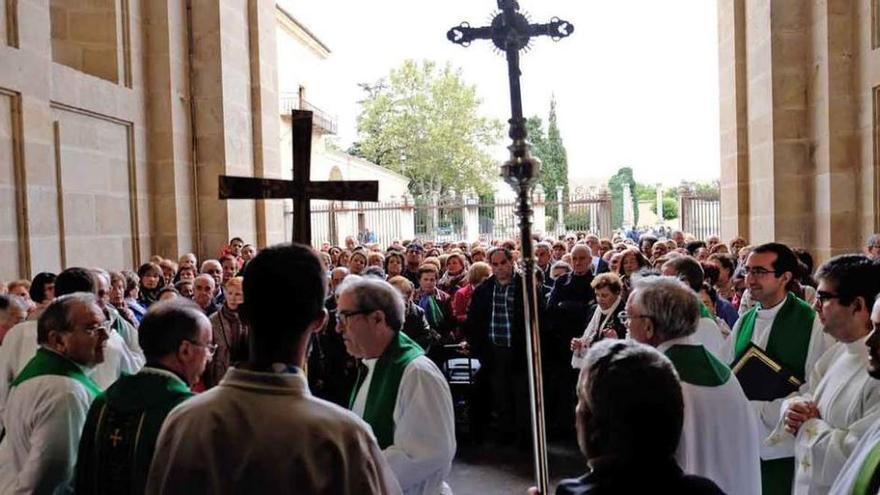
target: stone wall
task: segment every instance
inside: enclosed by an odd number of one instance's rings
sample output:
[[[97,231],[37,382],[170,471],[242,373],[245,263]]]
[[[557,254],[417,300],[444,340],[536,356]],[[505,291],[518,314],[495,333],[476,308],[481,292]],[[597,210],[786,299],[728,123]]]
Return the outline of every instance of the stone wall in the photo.
[[[860,248],[868,234],[880,230],[877,189],[880,160],[875,142],[878,131],[873,89],[880,86],[880,52],[872,43],[872,10],[877,2],[854,2],[847,0],[718,0],[721,125],[721,175],[723,236],[728,239],[740,234],[754,243],[776,240],[810,249],[820,260]]]
[[[0,262],[0,280],[30,276],[39,271],[57,271],[72,265],[101,266],[111,269],[132,268],[155,254],[172,257],[194,250],[202,257],[212,256],[232,234],[260,244],[281,239],[267,233],[283,231],[283,214],[261,213],[252,201],[218,201],[217,174],[265,175],[280,174],[277,154],[278,126],[275,71],[274,3],[261,0],[20,0],[0,2],[0,249],[6,254]]]

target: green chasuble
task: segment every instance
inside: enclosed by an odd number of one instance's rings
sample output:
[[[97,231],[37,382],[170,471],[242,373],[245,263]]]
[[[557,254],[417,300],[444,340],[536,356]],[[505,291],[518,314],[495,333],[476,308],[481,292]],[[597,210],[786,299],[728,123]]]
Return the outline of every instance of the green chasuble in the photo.
[[[92,403],[84,427],[77,460],[75,485],[77,494],[104,494],[117,493],[140,494],[144,493],[148,473],[158,435],[165,418],[174,407],[193,395],[186,383],[172,372],[149,365],[136,375],[124,375],[112,385]]]
[[[679,375],[681,381],[693,385],[707,387],[716,387],[724,384],[730,379],[731,371],[729,367],[724,364],[701,345],[685,345],[680,344],[672,346],[665,351],[665,355],[672,361]]]
[[[713,320],[714,322],[714,316],[711,312],[706,305],[701,302],[700,305],[700,317],[703,318],[708,318]]]
[[[868,455],[865,459],[859,471],[852,490],[852,495],[872,495],[877,493],[880,486],[880,470],[877,469],[880,467],[880,443],[873,447]]]
[[[100,387],[90,378],[84,372],[81,367],[65,357],[55,352],[40,347],[37,351],[35,355],[15,378],[11,383],[10,387],[14,387],[32,378],[50,375],[67,377],[77,381],[90,392],[93,397],[101,393]]]
[[[394,437],[394,428],[393,413],[397,398],[400,383],[404,370],[408,364],[418,357],[424,355],[424,350],[403,332],[398,332],[376,363],[370,383],[363,414],[363,420],[370,424],[381,449],[385,449],[393,443]],[[362,380],[358,379],[359,383],[352,392],[350,403],[352,409]]]
[[[806,361],[816,312],[804,301],[798,298],[792,293],[788,293],[785,301],[773,321],[765,352],[770,358],[784,366],[793,374],[803,382],[807,374]],[[771,460],[761,460],[762,482],[763,495],[790,494],[795,471],[794,458],[783,458]],[[760,304],[758,304],[742,316],[742,323],[736,336],[734,362],[738,361],[749,345],[754,331],[754,326]]]

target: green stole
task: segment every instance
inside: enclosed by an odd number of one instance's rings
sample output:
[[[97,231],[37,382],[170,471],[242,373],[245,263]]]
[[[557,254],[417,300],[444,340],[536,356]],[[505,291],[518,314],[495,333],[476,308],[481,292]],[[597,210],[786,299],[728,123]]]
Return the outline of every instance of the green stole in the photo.
[[[852,491],[852,495],[870,495],[876,492],[878,468],[880,465],[880,443],[874,446],[866,457],[857,475]],[[874,487],[874,491],[870,490]]]
[[[706,305],[701,302],[700,305],[700,317],[703,318],[708,318],[714,321],[714,316],[710,311]]]
[[[672,346],[665,351],[665,355],[671,360],[678,373],[681,381],[693,385],[707,387],[718,387],[730,380],[731,370],[701,345],[678,344]]]
[[[54,352],[40,347],[36,354],[27,364],[11,383],[12,388],[32,378],[51,375],[68,377],[80,383],[83,387],[87,389],[93,398],[102,392],[100,387],[89,377],[84,373],[82,369],[73,362],[66,358]]]
[[[404,370],[408,364],[418,357],[424,355],[424,350],[400,330],[386,348],[374,367],[362,419],[370,425],[382,450],[393,444],[394,430],[393,413],[397,398],[399,386]],[[350,400],[350,410],[354,405],[355,399],[362,382],[359,377],[358,384],[353,390]]]
[[[815,312],[807,303],[789,292],[785,301],[773,321],[765,352],[771,358],[780,363],[803,381],[806,375],[806,358],[811,337]],[[762,491],[765,495],[790,494],[795,471],[794,458],[782,458],[770,460],[761,459]],[[759,303],[742,316],[742,321],[735,343],[735,362],[740,359],[751,341],[757,312],[761,308]]]

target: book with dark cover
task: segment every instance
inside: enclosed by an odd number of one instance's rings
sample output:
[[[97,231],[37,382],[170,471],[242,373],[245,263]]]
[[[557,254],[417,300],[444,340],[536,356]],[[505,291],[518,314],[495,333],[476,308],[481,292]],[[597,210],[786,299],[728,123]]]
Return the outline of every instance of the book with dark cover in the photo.
[[[784,366],[771,358],[760,348],[750,343],[746,350],[738,361],[733,365],[732,370],[739,381],[748,399],[753,400],[768,401],[784,397],[798,390],[803,382],[792,373]]]

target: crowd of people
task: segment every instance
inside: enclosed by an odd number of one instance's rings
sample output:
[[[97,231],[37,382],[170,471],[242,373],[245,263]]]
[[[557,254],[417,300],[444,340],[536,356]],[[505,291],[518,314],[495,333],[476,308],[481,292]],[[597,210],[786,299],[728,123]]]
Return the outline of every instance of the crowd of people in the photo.
[[[456,448],[458,411],[447,382],[449,360],[465,358],[476,372],[466,399],[469,441],[531,447],[521,249],[515,241],[470,242],[393,241],[384,247],[365,235],[345,238],[344,246],[279,245],[259,250],[235,237],[213,258],[200,262],[192,252],[173,260],[157,256],[134,271],[73,267],[0,286],[0,493],[452,493],[447,481]],[[661,235],[621,233],[608,240],[586,232],[534,240],[544,390],[550,438],[576,441],[589,462],[587,475],[562,482],[556,493],[876,493],[880,483],[880,334],[873,332],[880,323],[880,236],[871,236],[863,254],[840,255],[815,268],[809,252],[777,243],[750,245],[741,237],[724,244],[716,235],[700,241],[679,231],[663,231]]]

